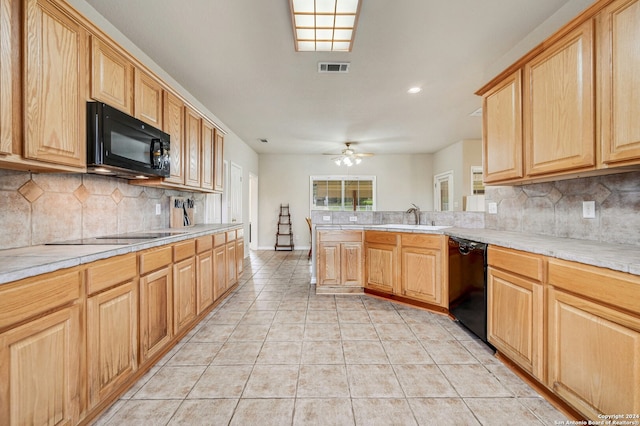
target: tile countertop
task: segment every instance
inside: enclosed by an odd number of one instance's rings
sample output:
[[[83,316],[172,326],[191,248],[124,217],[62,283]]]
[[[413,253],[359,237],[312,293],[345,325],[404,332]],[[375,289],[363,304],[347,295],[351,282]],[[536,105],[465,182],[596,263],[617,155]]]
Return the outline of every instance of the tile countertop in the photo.
[[[141,231],[132,234],[142,233],[146,234],[155,233],[172,233],[171,236],[157,238],[142,241],[138,243],[113,245],[42,245],[25,247],[13,249],[0,250],[0,285],[22,279],[111,257],[194,238],[241,227],[241,223],[225,224],[196,225],[188,228],[172,228]]]
[[[322,230],[338,229],[367,230],[381,230],[399,232],[431,233],[448,235],[485,243],[539,254],[629,273],[640,276],[640,246],[624,244],[614,244],[595,241],[564,238],[524,233],[477,228],[467,228],[449,227],[431,230],[424,226],[406,225],[407,226],[390,225],[318,225],[315,229]]]

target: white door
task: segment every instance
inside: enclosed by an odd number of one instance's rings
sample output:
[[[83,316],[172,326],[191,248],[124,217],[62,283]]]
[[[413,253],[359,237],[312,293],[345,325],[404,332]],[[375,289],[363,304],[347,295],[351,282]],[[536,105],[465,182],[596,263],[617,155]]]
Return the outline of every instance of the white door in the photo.
[[[435,211],[453,211],[453,171],[449,171],[434,176],[434,207]]]
[[[242,178],[243,172],[242,167],[232,162],[231,165],[230,188],[230,222],[243,222],[242,207]]]
[[[258,176],[250,173],[249,176],[250,181],[249,190],[249,225],[250,229],[249,233],[250,237],[249,248],[252,250],[258,250]]]

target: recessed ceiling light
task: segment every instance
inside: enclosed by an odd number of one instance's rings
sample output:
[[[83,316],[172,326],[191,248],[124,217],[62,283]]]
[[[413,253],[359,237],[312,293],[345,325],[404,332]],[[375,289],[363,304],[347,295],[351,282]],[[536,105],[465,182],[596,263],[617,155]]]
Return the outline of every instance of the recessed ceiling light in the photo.
[[[418,87],[413,87],[409,89],[408,88],[407,93],[412,94],[416,94],[422,91],[422,88]]]

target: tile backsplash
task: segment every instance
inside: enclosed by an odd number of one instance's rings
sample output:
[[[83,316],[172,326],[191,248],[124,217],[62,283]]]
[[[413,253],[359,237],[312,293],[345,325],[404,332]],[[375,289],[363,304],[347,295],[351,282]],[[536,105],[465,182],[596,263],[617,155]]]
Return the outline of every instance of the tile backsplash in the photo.
[[[629,172],[619,174],[575,179],[544,183],[515,186],[486,187],[485,203],[496,202],[498,209],[497,214],[485,214],[485,228],[490,229],[524,232],[545,235],[626,244],[640,245],[640,172]],[[596,219],[585,219],[582,215],[583,201],[595,201]]]
[[[126,180],[87,174],[42,174],[0,169],[0,249],[22,247],[58,241],[169,227],[169,200],[171,196],[186,196],[195,200],[195,223],[203,223],[204,194],[130,185]],[[161,204],[161,214],[156,216],[156,204]]]

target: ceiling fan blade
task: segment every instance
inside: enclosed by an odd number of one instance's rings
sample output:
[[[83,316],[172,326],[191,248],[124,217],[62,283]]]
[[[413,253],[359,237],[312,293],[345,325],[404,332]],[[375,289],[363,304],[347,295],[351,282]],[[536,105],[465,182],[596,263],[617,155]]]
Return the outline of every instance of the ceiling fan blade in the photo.
[[[357,157],[370,157],[376,155],[372,153],[355,153],[357,154],[353,154]]]

